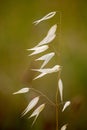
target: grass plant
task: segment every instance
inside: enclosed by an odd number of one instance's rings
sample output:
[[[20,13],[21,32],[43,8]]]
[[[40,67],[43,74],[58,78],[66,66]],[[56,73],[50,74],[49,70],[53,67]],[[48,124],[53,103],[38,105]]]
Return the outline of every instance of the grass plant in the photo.
[[[24,116],[33,109],[34,109],[32,113],[29,117],[29,119],[33,117],[34,117],[34,119],[32,123],[33,126],[34,124],[37,119],[37,118],[40,114],[45,108],[46,107],[46,103],[43,103],[38,106],[38,103],[40,99],[40,96],[43,96],[49,103],[50,104],[54,107],[55,107],[56,115],[56,130],[60,130],[59,129],[58,119],[59,120],[58,116],[59,118],[58,114],[59,116],[58,110],[60,105],[62,105],[62,112],[64,112],[66,108],[70,105],[71,102],[69,101],[64,101],[63,96],[63,83],[61,77],[62,66],[58,64],[56,64],[50,68],[51,67],[47,68],[45,67],[50,61],[53,58],[57,55],[57,52],[55,48],[53,47],[54,49],[55,50],[49,53],[47,53],[43,55],[43,53],[41,52],[46,52],[49,48],[50,50],[50,44],[52,44],[52,42],[55,38],[56,36],[57,24],[54,24],[54,25],[50,27],[50,28],[46,34],[46,36],[35,46],[29,49],[26,50],[29,51],[34,51],[29,54],[29,56],[33,57],[32,56],[36,55],[37,58],[36,58],[34,62],[39,61],[37,62],[42,61],[43,61],[43,62],[40,68],[38,69],[33,68],[32,71],[35,71],[39,73],[39,75],[35,76],[33,80],[38,80],[44,76],[49,74],[56,73],[57,73],[57,79],[58,85],[56,89],[55,96],[56,94],[55,102],[54,102],[47,96],[40,91],[36,89],[31,87],[32,88],[25,87],[27,88],[22,88],[22,89],[17,91],[13,93],[14,95],[18,94],[29,93],[31,91],[37,92],[38,96],[33,98],[29,103],[28,105],[22,113],[21,116],[22,117]],[[34,25],[35,23],[35,26],[39,26],[37,25],[44,21],[48,20],[54,17],[57,13],[58,12],[54,11],[52,12],[51,12],[46,15],[40,19],[33,22]],[[65,124],[61,127],[61,130],[66,130],[67,128],[67,123]],[[58,100],[59,102],[58,96],[58,92],[60,95],[60,101],[61,101],[59,105]],[[42,54],[39,58],[38,55],[38,54]],[[60,16],[60,24],[61,22],[61,14]]]

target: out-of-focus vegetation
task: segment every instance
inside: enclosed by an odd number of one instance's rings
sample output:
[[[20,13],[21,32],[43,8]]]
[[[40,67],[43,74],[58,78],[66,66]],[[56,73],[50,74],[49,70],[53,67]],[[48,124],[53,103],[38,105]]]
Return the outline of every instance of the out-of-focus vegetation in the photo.
[[[64,122],[69,122],[68,130],[86,130],[87,128],[87,87],[87,0],[80,1],[74,0],[65,0],[67,1],[61,0],[37,0],[33,1],[33,0],[28,1],[28,0],[23,1],[11,0],[5,1],[7,0],[1,0],[0,3],[0,130],[22,130],[26,129],[26,130],[30,129],[37,130],[51,130],[55,129],[55,111],[53,107],[47,106],[44,112],[40,116],[32,129],[31,127],[32,119],[28,121],[27,117],[20,118],[21,113],[25,108],[29,100],[35,93],[28,95],[29,94],[13,96],[12,93],[17,90],[25,86],[32,86],[40,90],[51,98],[54,102],[55,98],[55,93],[57,84],[56,75],[54,74],[50,76],[39,79],[36,81],[32,81],[34,74],[30,70],[31,66],[35,67],[39,64],[34,64],[34,60],[27,56],[29,53],[25,50],[34,46],[44,37],[47,32],[49,27],[54,24],[59,22],[59,14],[50,20],[42,23],[35,27],[32,22],[40,18],[46,14],[52,11],[61,11],[62,15],[61,20],[62,20],[61,27],[61,38],[58,30],[57,36],[54,42],[55,48],[57,48],[60,53],[61,65],[63,66],[62,75],[62,79],[64,83],[64,96],[65,100],[70,99],[72,103],[71,107],[67,109],[64,113],[60,113],[59,118],[59,123],[60,127]],[[53,64],[57,61],[53,61],[52,65]],[[60,29],[60,24],[59,27]]]

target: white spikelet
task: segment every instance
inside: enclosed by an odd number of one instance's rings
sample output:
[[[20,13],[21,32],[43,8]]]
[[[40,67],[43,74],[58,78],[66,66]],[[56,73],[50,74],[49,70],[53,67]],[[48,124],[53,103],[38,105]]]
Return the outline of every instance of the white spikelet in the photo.
[[[35,97],[35,98],[31,100],[26,108],[22,113],[22,116],[26,115],[29,111],[35,107],[39,100],[39,97]]]
[[[34,47],[30,49],[26,49],[29,50],[35,50],[40,46],[45,45],[43,44],[47,44],[51,42],[55,39],[56,35],[55,33],[57,28],[57,24],[56,24],[52,26],[49,30],[47,34],[44,39],[40,42]]]
[[[54,10],[53,12],[51,12],[46,15],[42,18],[33,22],[35,25],[36,25],[45,20],[52,18],[56,13]]]
[[[49,30],[47,34],[47,36],[53,36],[56,32],[57,28],[57,24],[56,24],[52,26]]]
[[[29,91],[29,88],[23,88],[19,90],[18,91],[13,93],[13,95],[17,94],[26,93]]]
[[[66,124],[62,126],[61,129],[62,130],[66,130],[68,124]]]
[[[42,77],[47,74],[48,74],[52,73],[57,72],[61,69],[60,65],[56,65],[52,68],[48,68],[44,69],[45,68],[41,69],[31,69],[34,71],[41,72],[41,74],[35,78],[34,79],[34,80]]]
[[[44,109],[45,105],[46,104],[43,104],[41,105],[36,109],[35,110],[30,116],[29,118],[36,116],[35,117],[35,118],[32,124],[32,126],[35,122],[37,118],[43,109]]]
[[[56,24],[52,26],[49,30],[45,38],[40,42],[36,45],[36,47],[39,46],[50,43],[51,42],[55,39],[56,35],[55,33],[57,28],[57,24]]]
[[[56,53],[52,52],[47,54],[46,54],[37,59],[36,58],[36,62],[38,60],[44,60],[44,61],[41,67],[42,68],[48,63],[55,54]]]
[[[45,46],[36,47],[29,49],[26,50],[33,50],[35,51],[28,56],[30,56],[38,54],[45,51],[49,48],[48,45],[43,45]]]
[[[71,103],[72,102],[68,101],[64,104],[62,111],[63,112]]]
[[[41,42],[38,42],[40,43],[36,46],[39,46],[50,43],[51,42],[55,39],[56,35],[55,33],[54,35],[50,36],[50,35],[45,37]]]
[[[58,84],[60,96],[61,102],[63,102],[63,84],[61,79],[59,79]]]

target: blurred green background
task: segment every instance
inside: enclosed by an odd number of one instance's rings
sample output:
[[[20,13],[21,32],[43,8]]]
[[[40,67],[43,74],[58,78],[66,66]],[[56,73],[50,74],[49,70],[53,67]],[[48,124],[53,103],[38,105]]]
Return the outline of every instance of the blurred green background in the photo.
[[[33,119],[28,120],[27,117],[30,115],[20,118],[22,112],[25,108],[32,97],[36,96],[37,94],[31,92],[30,94],[17,95],[13,96],[12,93],[24,87],[29,87],[31,86],[41,91],[46,94],[49,98],[55,101],[55,95],[57,84],[57,79],[56,74],[46,76],[36,81],[31,81],[36,75],[30,71],[30,67],[31,68],[39,66],[39,64],[34,62],[35,57],[28,57],[29,52],[25,49],[33,47],[39,42],[43,39],[47,32],[50,27],[55,24],[58,24],[57,36],[54,42],[52,43],[57,50],[60,56],[55,60],[51,61],[51,62],[48,66],[52,65],[59,63],[58,59],[63,67],[61,76],[63,81],[64,87],[64,100],[71,100],[71,106],[63,113],[61,113],[61,107],[59,110],[59,127],[68,122],[68,130],[87,130],[87,70],[87,0],[80,1],[82,0],[58,0],[18,0],[0,0],[0,130],[27,130],[31,129],[35,130],[55,130],[55,109],[48,105],[44,111],[43,111],[33,127],[31,128],[31,124]],[[34,26],[32,23],[36,20],[42,17],[52,11],[61,11],[62,16],[61,17],[61,35],[60,32],[60,23],[59,25],[60,18],[59,13],[53,18],[49,20],[42,22],[38,26]],[[41,102],[45,101],[42,97]]]

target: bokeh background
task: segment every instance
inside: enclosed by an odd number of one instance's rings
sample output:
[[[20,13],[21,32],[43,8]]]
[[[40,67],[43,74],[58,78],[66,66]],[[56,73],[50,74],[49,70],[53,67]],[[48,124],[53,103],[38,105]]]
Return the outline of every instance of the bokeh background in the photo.
[[[27,130],[31,129],[35,130],[55,130],[55,110],[51,105],[47,105],[45,109],[36,121],[35,125],[31,128],[32,121],[33,119],[28,120],[29,113],[24,118],[20,118],[22,112],[25,108],[30,100],[32,98],[38,94],[31,92],[27,94],[17,95],[13,96],[12,93],[24,87],[33,87],[41,91],[47,95],[52,101],[55,101],[55,95],[57,84],[57,78],[56,74],[49,75],[37,80],[38,81],[31,81],[36,75],[29,70],[34,67],[34,68],[39,66],[41,64],[34,61],[35,57],[30,57],[27,55],[31,53],[25,50],[34,46],[44,38],[49,28],[54,24],[58,24],[57,35],[56,39],[51,43],[58,52],[58,57],[47,65],[47,67],[59,63],[63,66],[61,77],[63,81],[64,87],[64,100],[71,100],[71,106],[63,113],[61,113],[61,106],[59,112],[59,129],[63,124],[68,122],[68,126],[67,130],[87,130],[87,0],[80,1],[76,0],[32,0],[0,0],[0,130]],[[61,26],[60,23],[60,16],[58,12],[53,19],[48,20],[41,23],[37,26],[35,26],[31,23],[52,11],[61,11]],[[47,102],[41,96],[40,102]],[[61,27],[61,32],[59,31]]]

